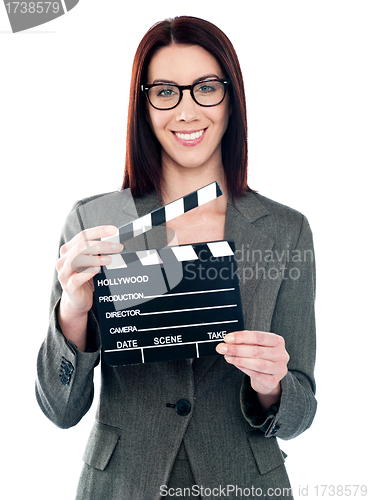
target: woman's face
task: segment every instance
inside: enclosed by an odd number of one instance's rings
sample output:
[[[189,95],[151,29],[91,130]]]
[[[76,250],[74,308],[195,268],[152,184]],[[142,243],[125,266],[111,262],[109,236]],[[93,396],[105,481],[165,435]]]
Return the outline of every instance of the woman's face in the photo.
[[[199,168],[204,169],[211,168],[218,169],[222,167],[221,146],[221,140],[227,128],[229,116],[229,103],[227,93],[224,100],[219,105],[211,107],[203,107],[197,104],[192,98],[189,90],[184,90],[181,102],[173,109],[164,111],[155,109],[148,103],[148,114],[151,127],[162,147],[162,162],[164,168],[189,169]],[[153,56],[148,68],[148,84],[167,82],[183,85],[189,85],[207,78],[226,78],[217,61],[211,54],[201,47],[196,45],[172,45],[161,49]]]

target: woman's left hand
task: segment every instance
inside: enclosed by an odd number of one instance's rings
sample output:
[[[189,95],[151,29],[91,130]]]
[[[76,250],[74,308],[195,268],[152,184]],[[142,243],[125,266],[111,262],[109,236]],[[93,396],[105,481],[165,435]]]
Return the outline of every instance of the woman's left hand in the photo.
[[[265,396],[272,396],[279,398],[281,390],[280,387],[280,381],[288,373],[287,365],[289,360],[289,356],[285,348],[284,338],[276,334],[267,332],[243,330],[230,333],[224,337],[224,343],[218,344],[216,348],[217,352],[224,355],[226,361],[232,364],[246,374],[250,376],[252,388],[260,395]]]

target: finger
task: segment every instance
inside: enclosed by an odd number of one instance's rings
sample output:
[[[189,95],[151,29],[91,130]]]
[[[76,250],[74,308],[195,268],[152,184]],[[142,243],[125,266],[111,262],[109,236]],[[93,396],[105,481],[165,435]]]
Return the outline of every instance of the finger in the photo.
[[[248,358],[242,358],[231,356],[225,356],[225,360],[239,369],[248,375],[252,378],[262,381],[267,379],[263,377],[264,375],[272,378],[278,381],[282,379],[286,375],[288,371],[287,365],[282,362],[277,362],[275,363],[267,361],[261,360],[252,360]]]
[[[60,255],[62,256],[77,244],[83,241],[85,242],[108,237],[113,235],[119,230],[114,226],[111,225],[107,226],[98,226],[91,228],[86,229],[82,231],[76,235],[69,241],[64,244],[60,249]]]
[[[93,267],[99,267],[111,264],[112,260],[112,257],[108,255],[95,255],[97,256],[90,255],[78,254],[71,262],[71,268],[73,271],[78,273],[83,272]]]
[[[216,345],[216,349],[218,353],[223,354],[230,356],[234,356],[239,357],[257,359],[263,359],[273,361],[277,361],[283,358],[283,352],[282,352],[274,347],[265,347],[257,345],[239,344],[228,344],[224,343]]]
[[[256,331],[252,331],[244,330],[230,333],[225,336],[223,340],[228,344],[240,344],[257,345],[267,347],[273,347],[279,344],[284,343],[284,338],[276,334],[270,332]]]
[[[109,242],[84,240],[79,239],[68,251],[64,256],[70,255],[72,259],[79,255],[105,255],[109,254],[122,252],[124,248],[122,244],[118,243],[113,243]]]
[[[281,372],[281,368],[280,364],[268,360],[248,358],[233,356],[226,355],[225,357],[226,361],[231,363],[238,367],[238,368],[250,370],[258,373],[262,373],[270,375],[275,375]]]
[[[87,241],[83,242],[81,241],[73,248],[73,252],[86,255],[97,255],[117,253],[122,252],[124,247],[121,243],[108,242],[100,241]]]

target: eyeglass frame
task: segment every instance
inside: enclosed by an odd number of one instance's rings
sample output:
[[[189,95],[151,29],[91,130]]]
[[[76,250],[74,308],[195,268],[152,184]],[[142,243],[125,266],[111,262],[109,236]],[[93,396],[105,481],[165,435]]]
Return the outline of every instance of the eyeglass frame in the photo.
[[[190,94],[194,102],[200,106],[205,107],[212,107],[216,106],[220,104],[224,101],[228,87],[231,83],[230,79],[221,79],[215,78],[213,79],[200,80],[191,85],[185,85],[183,86],[172,83],[164,82],[145,85],[141,85],[141,89],[145,94],[149,103],[153,108],[158,110],[163,111],[171,110],[178,106],[181,101],[183,97],[183,90],[190,90]],[[217,81],[223,84],[224,88],[224,94],[222,99],[219,103],[215,104],[208,105],[199,103],[195,98],[193,90],[196,85],[203,83],[209,83]],[[160,86],[162,85],[169,85],[178,88],[180,94],[178,102],[173,106],[169,108],[159,108],[153,105],[149,97],[149,93],[150,89],[156,86]]]

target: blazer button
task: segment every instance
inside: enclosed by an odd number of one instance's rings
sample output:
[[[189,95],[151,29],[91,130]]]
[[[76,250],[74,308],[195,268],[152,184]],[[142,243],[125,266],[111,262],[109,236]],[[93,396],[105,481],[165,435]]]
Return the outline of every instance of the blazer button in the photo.
[[[280,429],[280,425],[279,424],[275,424],[272,428],[270,432],[270,433],[272,436],[276,435],[279,429]]]
[[[66,386],[69,385],[74,368],[73,366],[66,358],[62,357],[62,361],[60,369],[60,374],[59,374],[62,384]]]
[[[186,416],[190,411],[191,409],[191,405],[187,400],[183,399],[182,399],[178,401],[175,406],[176,413],[182,416]]]
[[[67,362],[66,363],[64,367],[64,370],[66,374],[70,375],[74,370],[74,369],[71,363]]]

